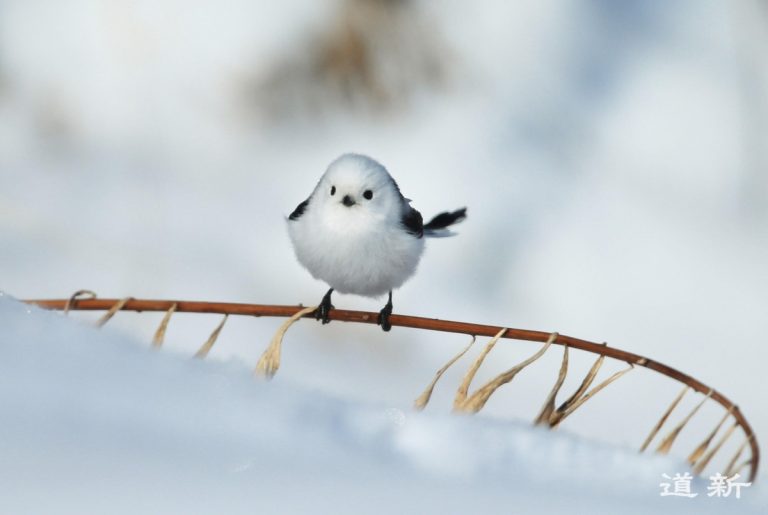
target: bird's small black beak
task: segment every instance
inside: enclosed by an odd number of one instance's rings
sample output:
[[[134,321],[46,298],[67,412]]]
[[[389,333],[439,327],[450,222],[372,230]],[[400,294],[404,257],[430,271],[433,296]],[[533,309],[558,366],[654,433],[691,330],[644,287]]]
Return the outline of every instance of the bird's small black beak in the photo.
[[[349,207],[354,206],[356,202],[353,200],[351,196],[347,195],[345,195],[342,200],[342,202],[345,206]]]

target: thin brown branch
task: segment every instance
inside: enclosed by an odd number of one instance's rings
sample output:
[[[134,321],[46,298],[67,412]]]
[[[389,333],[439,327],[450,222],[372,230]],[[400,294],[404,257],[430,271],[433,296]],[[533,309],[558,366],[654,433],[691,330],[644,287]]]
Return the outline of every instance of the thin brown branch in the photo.
[[[751,426],[737,406],[723,394],[685,373],[659,362],[634,353],[565,335],[559,335],[555,344],[605,356],[649,369],[678,381],[701,393],[705,394],[731,412],[749,440],[752,454],[750,480],[754,480],[759,465],[759,447]],[[176,302],[178,312],[212,313],[264,317],[292,317],[305,306],[270,305],[191,301],[130,299],[120,309],[127,311],[167,311]],[[390,318],[391,326],[491,337],[497,334],[504,327],[393,314]],[[87,310],[104,311],[114,307],[122,299],[42,299],[25,301],[43,308],[62,310],[69,304],[70,310]],[[376,324],[378,313],[335,309],[330,312],[330,319],[336,321]],[[510,328],[502,335],[504,339],[546,342],[552,332]],[[308,312],[304,317],[313,316]]]

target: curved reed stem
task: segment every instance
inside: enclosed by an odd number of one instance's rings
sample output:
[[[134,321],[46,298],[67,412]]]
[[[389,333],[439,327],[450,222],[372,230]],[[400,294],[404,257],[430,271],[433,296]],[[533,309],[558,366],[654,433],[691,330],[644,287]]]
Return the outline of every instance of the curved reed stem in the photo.
[[[24,301],[48,309],[109,311],[99,322],[103,323],[117,311],[167,311],[176,303],[176,312],[215,313],[229,315],[241,315],[261,317],[292,317],[305,310],[304,318],[313,317],[312,313],[303,306],[270,305],[214,302],[136,299],[131,298],[117,299],[80,298],[74,296],[69,299],[37,299]],[[652,359],[616,348],[564,335],[559,335],[553,343],[611,358],[649,369],[678,381],[709,397],[731,413],[747,437],[752,453],[750,460],[750,481],[755,479],[759,462],[759,447],[753,430],[737,405],[721,393],[689,375]],[[393,327],[405,327],[435,331],[493,337],[504,327],[393,314],[389,319]],[[329,317],[332,321],[377,324],[378,313],[372,312],[332,309]],[[505,339],[534,341],[546,343],[552,332],[507,328],[501,337]]]

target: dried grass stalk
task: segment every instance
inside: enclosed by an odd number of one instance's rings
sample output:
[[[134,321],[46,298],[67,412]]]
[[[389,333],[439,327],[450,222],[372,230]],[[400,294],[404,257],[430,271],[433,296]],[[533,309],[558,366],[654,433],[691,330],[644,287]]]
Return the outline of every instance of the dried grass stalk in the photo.
[[[68,300],[67,299],[63,312],[66,316],[74,303],[82,298],[94,299],[97,297],[96,293],[90,290],[82,289],[72,294]]]
[[[496,343],[504,334],[507,330],[507,328],[503,328],[492,338],[481,353],[476,359],[465,375],[457,391],[454,399],[453,408],[454,410],[458,410],[461,405],[466,401],[470,384],[479,368],[487,355],[492,349]]]
[[[307,307],[297,312],[286,320],[280,327],[273,337],[269,345],[260,358],[254,371],[255,374],[270,379],[275,375],[280,366],[280,357],[283,337],[292,324],[302,317],[315,311],[318,307]]]
[[[746,447],[750,442],[751,438],[747,438],[739,447],[733,457],[729,462],[725,470],[726,470],[724,474],[727,477],[732,477],[732,475],[738,472],[740,468],[736,469],[736,464],[743,453],[743,452]]]
[[[654,427],[642,445],[639,452],[644,452],[650,443],[657,434],[668,418],[687,392],[691,389],[686,384],[683,388]]]
[[[596,360],[590,369],[577,390],[564,402],[556,409],[554,417],[558,417],[557,413],[563,413],[580,398],[587,390],[596,376],[605,358],[605,355],[600,355]],[[605,346],[608,344],[604,343],[601,345]]]
[[[662,454],[667,454],[670,450],[675,440],[684,427],[688,422],[692,418],[711,395],[713,391],[711,389],[708,393],[694,408],[662,441],[655,452]]]
[[[731,414],[732,410],[728,410],[717,425],[711,432],[705,440],[700,443],[689,456],[687,460],[689,464],[693,466],[704,453],[707,449],[717,433]]]
[[[114,315],[116,313],[122,309],[128,301],[132,300],[132,297],[127,297],[120,300],[113,305],[96,323],[96,327],[101,327],[107,323]]]
[[[563,420],[574,412],[578,408],[604,388],[634,368],[633,364],[629,362],[629,367],[615,373],[585,394],[569,404],[562,412],[559,408],[551,417],[550,424],[553,428],[560,424]]]
[[[166,313],[156,331],[153,338],[152,345],[153,348],[160,348],[163,344],[166,331],[169,322],[171,317],[175,311],[178,305],[177,303],[173,303],[172,305]]]
[[[743,461],[736,466],[734,467],[733,472],[736,473],[740,472],[745,466],[753,464],[753,458],[750,458]],[[750,475],[750,481],[754,481],[754,476]],[[728,476],[730,477],[733,475],[729,474]]]
[[[228,315],[225,315],[221,321],[211,334],[207,340],[194,355],[194,358],[202,359],[206,357],[211,349],[215,343],[220,333],[228,318]]]
[[[463,412],[474,413],[479,412],[485,405],[492,394],[500,387],[508,383],[523,369],[541,357],[556,339],[558,334],[552,332],[549,338],[542,348],[529,358],[514,367],[500,374],[483,386],[478,389],[459,406],[454,406],[454,410]],[[504,333],[499,333],[499,336]]]
[[[738,421],[735,421],[728,429],[713,448],[704,455],[696,464],[693,469],[695,474],[700,475],[714,456],[720,449],[725,442],[739,425]]]
[[[568,344],[564,345],[563,356],[560,370],[555,384],[547,397],[539,414],[534,421],[534,425],[549,424],[551,417],[555,410],[555,400],[567,374],[569,353],[568,350]]]
[[[434,378],[424,391],[414,402],[414,409],[421,411],[426,407],[431,397],[434,387],[443,374],[472,347],[476,340],[476,336],[472,336],[471,341],[468,346],[455,356],[439,370],[437,372]]]

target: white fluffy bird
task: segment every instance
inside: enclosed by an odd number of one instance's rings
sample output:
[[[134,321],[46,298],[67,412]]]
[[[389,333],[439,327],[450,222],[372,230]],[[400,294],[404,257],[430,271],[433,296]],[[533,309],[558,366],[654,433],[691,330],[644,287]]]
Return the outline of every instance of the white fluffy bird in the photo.
[[[388,301],[379,314],[378,323],[385,332],[392,328],[389,319],[392,309],[392,290],[398,288],[415,272],[424,248],[424,237],[436,237],[453,235],[446,228],[466,218],[466,208],[439,214],[425,225],[419,212],[410,206],[410,200],[403,197],[395,181],[381,164],[369,157],[357,154],[344,154],[331,163],[308,199],[300,203],[287,219],[289,234],[298,260],[315,278],[324,281],[330,286],[314,316],[325,324],[329,322],[329,312],[333,307],[330,296],[335,291],[377,298],[388,292]]]

